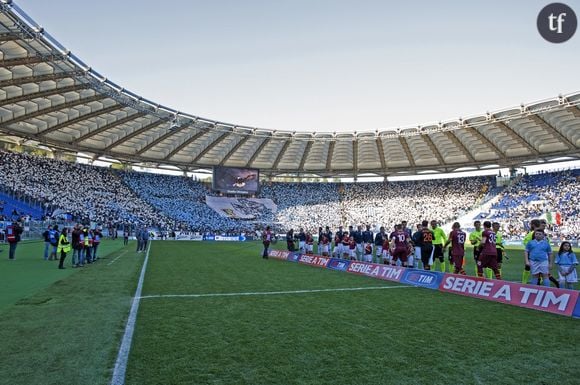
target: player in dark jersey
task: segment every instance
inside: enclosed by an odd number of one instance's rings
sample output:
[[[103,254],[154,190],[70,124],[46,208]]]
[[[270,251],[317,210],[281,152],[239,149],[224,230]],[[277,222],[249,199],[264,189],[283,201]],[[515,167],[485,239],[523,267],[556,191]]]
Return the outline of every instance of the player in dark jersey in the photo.
[[[482,234],[482,238],[479,257],[477,262],[478,272],[478,277],[484,277],[484,268],[488,268],[492,269],[496,279],[501,279],[501,274],[498,269],[497,262],[496,236],[492,229],[492,225],[490,221],[484,221],[484,229]]]
[[[291,229],[287,232],[286,236],[287,246],[288,251],[295,251],[294,236],[294,234],[293,229]]]
[[[382,225],[379,232],[375,235],[374,243],[375,247],[376,257],[377,263],[380,263],[382,259],[383,245],[384,240],[386,239],[385,229]]]
[[[403,267],[407,267],[407,259],[408,255],[409,243],[410,239],[408,233],[404,232],[400,223],[395,226],[395,231],[391,233],[389,238],[391,241],[391,253],[392,257],[391,264],[396,265],[398,260],[400,260]]]
[[[450,252],[452,260],[454,267],[453,273],[458,274],[467,275],[463,267],[463,261],[465,253],[464,248],[465,243],[467,238],[467,234],[461,230],[459,222],[455,222],[452,226],[452,230],[449,235],[444,247],[446,247],[451,244]]]
[[[430,270],[433,262],[433,245],[434,233],[429,228],[429,222],[425,220],[422,222],[421,239],[421,259],[423,266],[424,270]]]
[[[357,230],[350,234],[353,237],[356,244],[356,254],[357,260],[362,260],[363,252],[363,237],[362,226],[358,225]]]
[[[339,226],[339,229],[336,231],[334,239],[335,245],[334,250],[333,250],[336,257],[341,258],[343,257],[342,240],[345,233],[343,230],[343,226]]]
[[[412,236],[411,240],[414,247],[414,258],[417,262],[417,267],[419,267],[419,263],[421,260],[421,250],[423,233],[422,232],[422,224],[417,224],[417,230]]]
[[[370,244],[372,250],[373,246],[374,236],[372,231],[370,229],[370,225],[366,225],[366,230],[362,232],[363,243],[366,244]],[[365,251],[365,256],[366,254],[366,249]],[[372,251],[371,249],[371,253],[372,255]]]

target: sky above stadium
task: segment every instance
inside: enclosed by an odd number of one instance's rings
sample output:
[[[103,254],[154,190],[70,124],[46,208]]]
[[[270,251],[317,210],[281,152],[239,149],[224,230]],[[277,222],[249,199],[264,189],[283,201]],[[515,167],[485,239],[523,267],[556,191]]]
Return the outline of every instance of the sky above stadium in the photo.
[[[91,67],[112,81],[150,100],[194,115],[230,123],[262,128],[304,131],[361,131],[412,126],[473,115],[579,91],[578,72],[580,65],[580,32],[564,44],[552,44],[542,39],[536,28],[536,16],[549,1],[389,1],[341,0],[291,1],[225,0],[199,1],[101,0],[97,2],[85,0],[14,0],[20,7],[49,33]],[[580,0],[566,2],[580,17]]]

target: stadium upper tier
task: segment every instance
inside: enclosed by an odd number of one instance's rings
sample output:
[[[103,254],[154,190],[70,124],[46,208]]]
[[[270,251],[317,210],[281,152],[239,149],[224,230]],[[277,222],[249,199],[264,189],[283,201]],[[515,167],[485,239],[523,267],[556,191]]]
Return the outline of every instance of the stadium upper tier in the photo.
[[[186,171],[210,168],[217,165],[258,168],[269,175],[292,174],[314,174],[322,176],[405,175],[430,171],[439,172],[502,167],[516,167],[532,163],[580,158],[580,92],[478,116],[409,128],[348,133],[294,132],[257,128],[225,123],[179,112],[143,98],[108,80],[63,47],[10,0],[0,0],[0,133],[65,151],[79,152],[129,163],[155,167],[174,166]]]

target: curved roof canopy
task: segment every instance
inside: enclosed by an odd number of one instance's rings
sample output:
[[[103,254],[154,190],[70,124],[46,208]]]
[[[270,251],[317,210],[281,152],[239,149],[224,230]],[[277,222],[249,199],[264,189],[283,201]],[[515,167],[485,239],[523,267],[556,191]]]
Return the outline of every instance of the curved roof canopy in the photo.
[[[428,172],[449,172],[500,167],[514,167],[566,158],[580,159],[580,93],[561,96],[539,102],[467,118],[402,129],[347,133],[295,132],[256,128],[221,122],[179,112],[143,98],[106,79],[68,51],[9,0],[0,0],[0,133],[27,139],[57,149],[85,153],[129,163],[151,166],[175,166],[183,170],[208,169],[215,165],[258,168],[267,174],[313,174],[322,176],[395,175]]]

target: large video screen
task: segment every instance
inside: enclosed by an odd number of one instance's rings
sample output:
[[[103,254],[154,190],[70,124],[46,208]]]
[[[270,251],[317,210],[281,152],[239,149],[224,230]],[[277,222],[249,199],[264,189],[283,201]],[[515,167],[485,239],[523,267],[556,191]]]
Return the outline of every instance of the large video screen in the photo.
[[[224,193],[235,194],[253,194],[259,191],[259,169],[237,168],[216,166],[213,170],[213,189]]]

